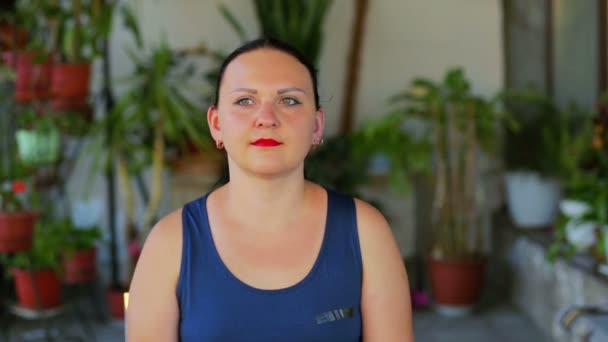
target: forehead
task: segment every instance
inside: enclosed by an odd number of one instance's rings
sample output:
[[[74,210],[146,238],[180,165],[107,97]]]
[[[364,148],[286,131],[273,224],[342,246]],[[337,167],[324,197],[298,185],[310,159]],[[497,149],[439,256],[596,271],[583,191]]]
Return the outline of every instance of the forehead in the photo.
[[[272,86],[296,86],[308,89],[312,89],[312,82],[307,68],[294,57],[287,53],[279,50],[267,48],[263,48],[244,53],[235,58],[226,68],[222,82],[226,89],[230,89],[234,87],[256,86],[260,87],[265,85]]]

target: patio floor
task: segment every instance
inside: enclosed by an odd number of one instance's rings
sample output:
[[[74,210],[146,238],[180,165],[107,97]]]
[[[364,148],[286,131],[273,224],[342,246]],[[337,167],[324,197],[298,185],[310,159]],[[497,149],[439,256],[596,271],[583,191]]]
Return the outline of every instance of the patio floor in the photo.
[[[503,305],[488,309],[481,313],[467,317],[457,318],[452,318],[441,316],[432,311],[414,312],[414,323],[416,342],[433,342],[456,341],[479,342],[485,341],[500,342],[521,341],[550,342],[550,338],[546,336],[525,317],[514,308],[509,305]],[[93,328],[98,342],[111,342],[124,341],[124,322],[115,320],[105,324],[94,323]],[[85,336],[83,330],[72,321],[64,321],[59,323],[66,334],[73,336]],[[26,330],[27,326],[20,327],[12,326],[11,330],[22,330],[27,332],[23,336],[27,340],[35,340],[43,337],[42,330],[36,329]],[[83,337],[82,341],[90,340]]]

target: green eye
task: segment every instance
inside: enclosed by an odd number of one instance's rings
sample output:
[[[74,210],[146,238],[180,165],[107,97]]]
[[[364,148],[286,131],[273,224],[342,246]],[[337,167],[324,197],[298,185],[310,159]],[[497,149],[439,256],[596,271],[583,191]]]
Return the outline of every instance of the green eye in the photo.
[[[235,104],[244,106],[253,104],[253,100],[249,98],[241,98],[236,101]]]
[[[286,104],[289,106],[291,106],[296,105],[301,103],[301,102],[294,98],[288,97],[287,98],[283,98],[281,101],[281,103]]]

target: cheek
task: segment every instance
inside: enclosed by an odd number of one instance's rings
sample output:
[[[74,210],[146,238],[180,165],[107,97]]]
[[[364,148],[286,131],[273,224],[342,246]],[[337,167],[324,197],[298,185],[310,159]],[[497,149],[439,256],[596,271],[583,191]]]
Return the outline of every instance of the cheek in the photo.
[[[245,115],[239,115],[239,113],[232,112],[224,114],[220,118],[220,122],[222,130],[225,134],[234,134],[247,124],[246,120],[244,120]]]

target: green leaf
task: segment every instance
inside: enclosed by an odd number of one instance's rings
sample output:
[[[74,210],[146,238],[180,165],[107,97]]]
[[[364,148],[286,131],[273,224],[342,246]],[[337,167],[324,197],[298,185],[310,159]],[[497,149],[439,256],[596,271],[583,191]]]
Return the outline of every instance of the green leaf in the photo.
[[[141,49],[143,48],[143,41],[139,27],[138,21],[133,9],[129,5],[121,6],[121,12],[123,19],[123,24],[128,30],[132,34],[138,48]]]
[[[226,5],[222,3],[219,3],[218,8],[223,17],[226,19],[241,41],[244,42],[248,40],[246,33],[243,27]]]

